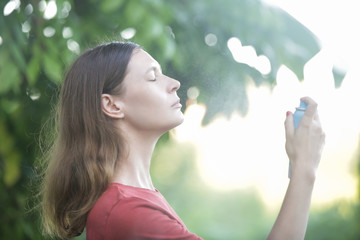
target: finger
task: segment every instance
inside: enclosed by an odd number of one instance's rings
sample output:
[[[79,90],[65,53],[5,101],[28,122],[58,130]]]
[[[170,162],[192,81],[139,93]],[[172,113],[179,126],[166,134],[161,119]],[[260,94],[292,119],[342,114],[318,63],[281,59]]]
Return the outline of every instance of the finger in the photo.
[[[320,123],[320,120],[319,115],[317,110],[314,116],[314,120]]]
[[[286,140],[287,139],[288,139],[292,137],[294,135],[295,129],[293,117],[293,114],[291,112],[287,112],[287,116],[284,123],[285,127]]]
[[[305,102],[307,105],[307,107],[303,117],[300,123],[301,124],[309,125],[312,121],[317,113],[317,104],[312,98],[308,97],[304,97],[300,99],[300,100]]]

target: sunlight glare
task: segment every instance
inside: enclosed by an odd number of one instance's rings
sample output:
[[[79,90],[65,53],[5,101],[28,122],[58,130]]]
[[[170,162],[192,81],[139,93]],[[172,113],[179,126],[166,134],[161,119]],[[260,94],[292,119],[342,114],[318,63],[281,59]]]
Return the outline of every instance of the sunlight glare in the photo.
[[[60,12],[59,13],[59,18],[67,18],[71,10],[71,4],[69,2],[65,1],[64,3],[63,1],[63,6]]]
[[[261,56],[258,56],[256,63],[255,61],[255,66],[254,66],[261,74],[266,75],[270,73],[271,71],[271,64],[269,59],[264,55],[259,55]]]
[[[127,40],[132,38],[134,37],[136,33],[136,29],[132,28],[127,28],[120,32],[122,38]]]
[[[51,37],[55,35],[56,31],[53,27],[46,27],[43,29],[43,33],[45,37]]]
[[[30,3],[25,7],[24,12],[26,15],[31,15],[33,12],[33,7]]]
[[[215,34],[209,33],[211,34],[207,34],[205,37],[205,43],[209,46],[211,47],[216,45],[217,43],[217,36]]]
[[[27,21],[25,21],[22,25],[22,32],[26,33],[30,32],[31,28],[31,26],[29,22]]]
[[[55,17],[57,13],[57,9],[56,2],[54,0],[50,0],[47,4],[44,12],[44,19],[48,19],[47,20],[51,19]]]
[[[200,136],[200,132],[202,128],[201,126],[201,122],[205,114],[206,110],[206,108],[204,104],[190,104],[186,109],[184,113],[185,118],[183,123],[171,132],[176,140],[182,142],[190,142],[196,145],[197,141],[201,141]]]
[[[73,36],[73,32],[71,28],[69,27],[64,27],[62,33],[63,38],[68,39],[66,38],[71,38]]]
[[[269,74],[271,71],[271,64],[268,58],[264,55],[257,56],[256,49],[252,46],[242,46],[241,41],[237,38],[233,37],[228,40],[227,45],[235,61],[237,62],[246,64],[256,69],[261,73],[264,75]]]
[[[14,10],[19,9],[21,3],[20,0],[10,0],[5,6],[3,10],[3,15],[6,16],[10,15]]]
[[[80,54],[80,45],[75,41],[71,39],[70,38],[67,42],[67,46],[69,50],[77,54]]]
[[[196,87],[190,87],[187,91],[187,96],[189,99],[196,100],[200,93],[198,88]]]
[[[41,0],[38,4],[38,7],[39,11],[43,12],[44,11],[45,11],[47,4],[45,0]]]

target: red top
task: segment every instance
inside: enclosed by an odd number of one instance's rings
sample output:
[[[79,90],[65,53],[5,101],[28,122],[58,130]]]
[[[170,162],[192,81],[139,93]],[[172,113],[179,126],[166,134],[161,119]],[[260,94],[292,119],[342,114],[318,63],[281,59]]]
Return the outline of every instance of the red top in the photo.
[[[86,232],[86,240],[144,239],[156,239],[197,240],[202,239],[189,232],[184,224],[158,190],[153,191],[148,189],[134,187],[116,183],[112,183],[107,190],[103,193],[90,212],[87,219]]]

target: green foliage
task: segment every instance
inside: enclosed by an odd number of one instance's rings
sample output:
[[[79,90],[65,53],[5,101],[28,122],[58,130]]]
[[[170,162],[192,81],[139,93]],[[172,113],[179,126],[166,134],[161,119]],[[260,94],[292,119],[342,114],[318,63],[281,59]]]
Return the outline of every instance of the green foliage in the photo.
[[[205,122],[209,122],[217,112],[231,114],[235,109],[245,114],[247,110],[246,85],[248,81],[253,81],[258,85],[263,84],[274,85],[276,72],[281,64],[288,66],[301,80],[303,76],[303,66],[319,49],[316,38],[304,27],[283,11],[267,6],[256,0],[195,1],[143,0],[119,1],[107,0],[56,0],[57,12],[55,17],[48,19],[44,17],[44,0],[23,0],[17,9],[5,15],[3,10],[9,1],[1,0],[0,5],[0,190],[0,239],[41,239],[36,212],[25,213],[34,206],[27,202],[33,195],[33,189],[29,189],[29,182],[35,178],[32,167],[39,152],[38,140],[40,129],[49,116],[52,104],[56,99],[59,84],[63,78],[67,68],[80,52],[100,42],[111,40],[120,40],[122,31],[128,28],[136,29],[136,33],[132,40],[140,44],[162,64],[165,73],[180,80],[182,84],[179,94],[184,102],[187,98],[186,92],[189,87],[196,86],[200,91],[199,101],[206,103],[208,111]],[[197,232],[206,239],[242,238],[247,239],[263,239],[270,227],[258,196],[254,192],[214,193],[201,182],[198,175],[194,173],[192,150],[185,146],[187,155],[183,151],[177,152],[175,147],[169,147],[167,135],[162,140],[159,147],[166,146],[176,153],[166,153],[165,156],[173,156],[170,162],[162,161],[160,155],[155,155],[153,171],[157,173],[155,180],[191,229]],[[258,56],[262,54],[268,57],[271,63],[271,72],[266,75],[247,65],[235,62],[227,46],[227,40],[232,37],[238,37],[244,45],[252,45]],[[208,46],[203,39],[210,33],[216,35],[217,41],[214,46]],[[334,70],[339,83],[343,75]],[[251,214],[248,209],[259,209]],[[235,212],[234,217],[229,217],[229,212]],[[241,219],[235,218],[235,215],[245,216]]]
[[[341,201],[336,203],[331,206],[321,210],[316,210],[312,211],[310,218],[309,225],[305,239],[330,240],[336,240],[340,239],[353,240],[359,239],[359,222],[356,218],[359,210],[358,204],[350,203],[345,201]]]
[[[14,138],[8,133],[6,128],[5,127],[3,122],[0,122],[0,138],[2,139],[2,143],[0,146],[0,152],[3,157],[4,157],[3,168],[4,172],[3,173],[3,180],[6,186],[13,186],[18,180],[20,176],[20,156],[19,152],[14,145]]]

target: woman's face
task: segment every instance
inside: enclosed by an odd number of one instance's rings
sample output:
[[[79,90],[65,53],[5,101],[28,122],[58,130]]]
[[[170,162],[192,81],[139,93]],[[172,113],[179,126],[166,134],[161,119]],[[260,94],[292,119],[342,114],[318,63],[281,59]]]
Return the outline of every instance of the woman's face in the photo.
[[[120,98],[123,104],[124,120],[132,126],[141,131],[146,131],[165,132],[173,128],[182,123],[184,118],[181,109],[180,100],[176,92],[180,86],[180,82],[164,75],[158,62],[142,49],[135,49],[127,68],[127,73],[123,82],[124,91]]]

